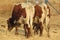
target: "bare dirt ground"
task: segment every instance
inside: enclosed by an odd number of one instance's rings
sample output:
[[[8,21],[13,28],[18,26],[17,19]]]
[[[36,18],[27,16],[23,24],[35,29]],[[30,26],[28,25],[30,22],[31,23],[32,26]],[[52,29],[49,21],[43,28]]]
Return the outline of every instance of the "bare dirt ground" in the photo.
[[[3,5],[2,0],[1,1],[2,4],[0,4],[0,40],[60,40],[60,14],[58,14],[50,5],[51,12],[50,25],[50,37],[48,39],[47,34],[45,30],[43,32],[43,36],[40,37],[39,35],[34,35],[31,37],[27,39],[24,35],[24,31],[23,28],[19,28],[19,29],[18,33],[19,31],[19,35],[15,35],[15,27],[10,33],[7,29],[7,20],[11,15],[13,7],[13,5],[4,3],[7,5]],[[60,2],[59,4],[60,1],[56,0],[52,0],[54,1],[50,0],[48,1],[51,1],[53,5],[59,10],[60,10],[59,7],[60,9]],[[55,2],[55,6],[54,4]],[[8,1],[7,0],[7,2],[8,2]],[[58,5],[58,6],[57,7],[57,5]]]

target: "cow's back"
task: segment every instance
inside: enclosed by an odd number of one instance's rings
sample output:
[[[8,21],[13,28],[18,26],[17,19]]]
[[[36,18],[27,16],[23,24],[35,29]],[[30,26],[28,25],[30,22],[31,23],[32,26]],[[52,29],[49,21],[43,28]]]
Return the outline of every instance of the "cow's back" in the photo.
[[[42,15],[42,8],[38,5],[33,6],[35,7],[35,16],[33,17],[38,16],[40,19]]]

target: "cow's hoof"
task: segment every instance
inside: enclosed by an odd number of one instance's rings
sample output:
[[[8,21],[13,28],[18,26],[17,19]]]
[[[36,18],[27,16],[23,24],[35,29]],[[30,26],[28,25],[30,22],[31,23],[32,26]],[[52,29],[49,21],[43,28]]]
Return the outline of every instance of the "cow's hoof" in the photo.
[[[50,37],[50,35],[47,36]]]
[[[39,35],[42,36],[42,34]]]
[[[26,38],[29,38],[31,35],[32,34],[26,34]]]
[[[39,35],[42,36],[42,34]]]
[[[29,36],[26,36],[26,38],[29,38]]]
[[[19,35],[19,33],[15,33],[15,35]]]
[[[24,36],[27,38],[29,38],[29,36],[27,35]]]
[[[29,38],[30,36],[30,34],[27,34],[26,37]]]

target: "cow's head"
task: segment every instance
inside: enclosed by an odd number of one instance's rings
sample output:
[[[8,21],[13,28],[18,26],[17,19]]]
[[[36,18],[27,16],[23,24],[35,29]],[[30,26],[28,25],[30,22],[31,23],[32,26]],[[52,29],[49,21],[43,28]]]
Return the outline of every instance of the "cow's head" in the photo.
[[[10,32],[13,28],[10,22],[10,18],[9,20],[7,20],[8,29]]]

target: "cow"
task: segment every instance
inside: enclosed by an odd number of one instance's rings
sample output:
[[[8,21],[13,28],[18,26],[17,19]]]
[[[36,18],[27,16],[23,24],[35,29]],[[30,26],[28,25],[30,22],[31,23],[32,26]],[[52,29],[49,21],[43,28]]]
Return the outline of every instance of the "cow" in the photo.
[[[45,24],[45,28],[48,33],[48,37],[49,35],[49,31],[50,27],[48,26],[49,24],[50,14],[50,10],[49,6],[45,4],[39,5],[38,4],[34,6],[35,10],[35,13],[33,19],[33,25],[34,33],[37,33],[38,35],[38,30],[40,30],[40,36],[41,36],[43,32],[44,22]]]
[[[28,37],[29,37],[30,34],[30,28],[28,26],[29,26],[29,16],[27,16],[28,15],[26,10],[30,11],[28,9],[29,7],[27,6],[27,8],[26,7],[22,7],[23,5],[22,4],[19,4],[14,6],[13,11],[12,11],[12,15],[11,18],[8,19],[7,21],[7,24],[8,24],[8,30],[11,31],[15,27],[16,28],[16,34],[19,34],[17,32],[18,31],[18,27],[17,26],[21,25],[21,23],[19,21],[21,17],[23,18],[22,22],[23,22],[24,25],[25,35]],[[26,19],[28,18],[28,20],[26,20],[26,22],[24,21],[24,17]],[[26,6],[26,5],[25,5]],[[23,17],[22,16],[23,16]]]

